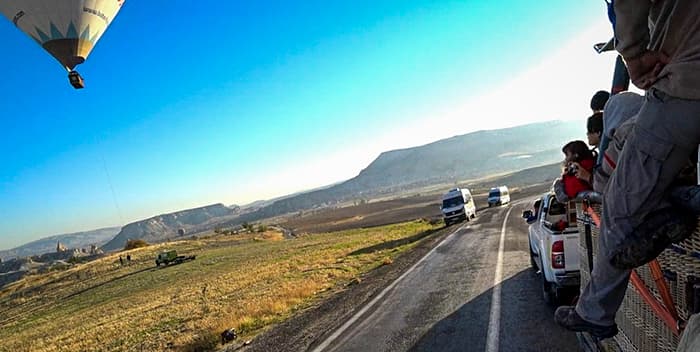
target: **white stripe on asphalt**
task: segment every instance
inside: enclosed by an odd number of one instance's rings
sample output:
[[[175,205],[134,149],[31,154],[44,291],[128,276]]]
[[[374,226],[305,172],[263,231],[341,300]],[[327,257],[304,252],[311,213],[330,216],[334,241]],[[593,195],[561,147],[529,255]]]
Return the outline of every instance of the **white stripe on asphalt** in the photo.
[[[403,279],[423,262],[429,256],[458,232],[467,226],[467,223],[453,232],[431,250],[423,257],[411,267],[392,283],[383,290],[365,306],[347,321],[330,336],[314,349],[312,352],[320,352],[325,349],[363,315],[392,289]]]
[[[506,225],[508,218],[513,208],[512,205],[507,212],[503,222],[499,244],[497,259],[497,264],[494,279],[494,285],[492,293],[491,307],[489,320],[486,351],[489,352],[498,352],[499,348],[500,313],[501,309],[501,284],[502,278],[503,256],[506,227]]]

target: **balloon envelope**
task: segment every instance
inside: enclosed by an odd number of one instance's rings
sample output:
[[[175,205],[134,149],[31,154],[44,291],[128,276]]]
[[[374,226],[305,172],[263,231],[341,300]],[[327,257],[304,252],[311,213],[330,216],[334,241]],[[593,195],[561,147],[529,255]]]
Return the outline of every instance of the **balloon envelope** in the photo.
[[[32,38],[69,70],[73,70],[75,66],[84,62],[98,41],[119,11],[125,0],[0,0],[0,12],[26,34]]]

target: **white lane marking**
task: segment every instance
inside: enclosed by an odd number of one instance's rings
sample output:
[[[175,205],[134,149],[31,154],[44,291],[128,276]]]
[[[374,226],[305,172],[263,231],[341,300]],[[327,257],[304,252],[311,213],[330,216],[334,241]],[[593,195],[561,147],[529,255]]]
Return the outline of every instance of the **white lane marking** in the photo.
[[[508,218],[513,208],[514,207],[510,207],[507,212],[503,222],[499,244],[497,259],[497,264],[494,279],[494,285],[492,293],[491,307],[489,320],[486,350],[488,352],[498,352],[499,348],[500,313],[501,311],[501,285],[502,277],[503,257],[506,226]]]
[[[312,352],[320,352],[324,350],[363,315],[382,298],[403,279],[416,268],[434,252],[451,238],[458,232],[464,229],[467,225],[467,223],[453,232],[449,235],[432,249],[423,257],[393,282],[383,290],[373,299],[339,328],[331,335],[313,350]]]

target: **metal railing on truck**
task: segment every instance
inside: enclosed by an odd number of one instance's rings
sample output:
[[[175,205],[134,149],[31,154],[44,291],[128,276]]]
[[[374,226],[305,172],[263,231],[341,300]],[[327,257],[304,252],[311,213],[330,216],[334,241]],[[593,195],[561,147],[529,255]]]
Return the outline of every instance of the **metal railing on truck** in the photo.
[[[632,271],[626,294],[615,320],[620,331],[612,340],[597,341],[586,334],[579,334],[579,340],[586,350],[655,352],[654,351],[676,351],[685,323],[691,315],[700,312],[700,227],[692,236],[681,243],[670,246],[653,261]],[[576,203],[577,213],[577,223],[580,235],[580,257],[581,285],[582,289],[590,280],[590,276],[598,250],[597,242],[600,235],[600,216],[602,209],[600,202],[600,195],[593,191],[579,196]]]

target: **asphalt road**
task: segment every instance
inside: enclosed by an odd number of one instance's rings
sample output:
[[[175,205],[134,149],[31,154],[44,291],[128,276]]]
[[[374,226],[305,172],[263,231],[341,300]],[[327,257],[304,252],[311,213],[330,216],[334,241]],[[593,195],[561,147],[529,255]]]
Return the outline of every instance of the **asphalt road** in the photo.
[[[530,268],[527,241],[527,226],[520,216],[527,203],[521,201],[513,204],[484,210],[477,214],[477,219],[454,227],[455,231],[351,318],[321,342],[313,351],[486,351],[579,351],[575,335],[560,328],[553,321],[554,308],[545,304],[542,298],[540,277]]]

